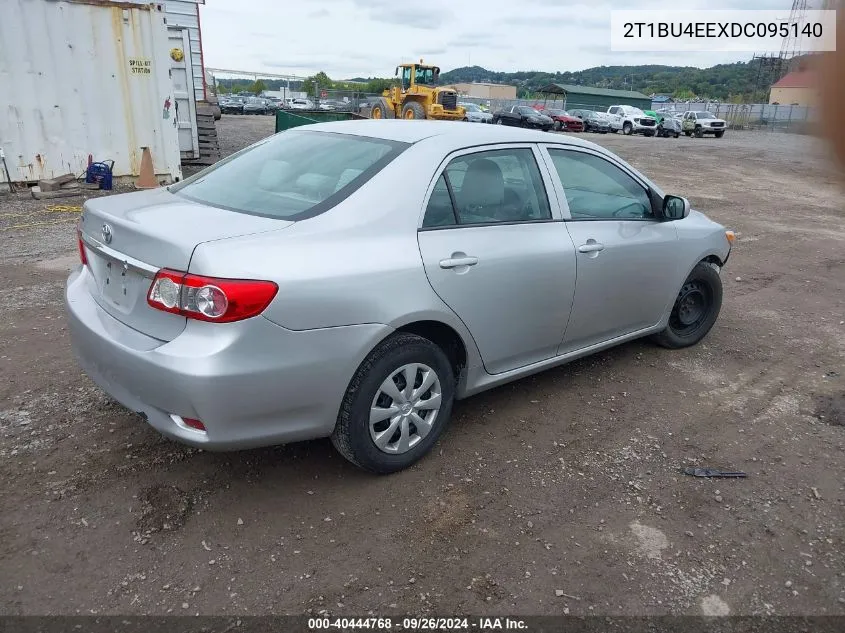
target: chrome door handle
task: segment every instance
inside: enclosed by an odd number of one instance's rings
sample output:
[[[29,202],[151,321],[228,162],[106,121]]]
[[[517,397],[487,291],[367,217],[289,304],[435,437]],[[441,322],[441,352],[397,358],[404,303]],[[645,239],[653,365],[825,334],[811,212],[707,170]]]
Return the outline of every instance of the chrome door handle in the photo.
[[[603,244],[592,241],[588,241],[588,243],[580,245],[577,250],[581,253],[592,253],[601,251],[605,248]]]
[[[466,266],[475,266],[478,262],[478,258],[473,256],[462,256],[464,257],[459,257],[443,259],[439,263],[440,267],[444,269],[448,269]]]

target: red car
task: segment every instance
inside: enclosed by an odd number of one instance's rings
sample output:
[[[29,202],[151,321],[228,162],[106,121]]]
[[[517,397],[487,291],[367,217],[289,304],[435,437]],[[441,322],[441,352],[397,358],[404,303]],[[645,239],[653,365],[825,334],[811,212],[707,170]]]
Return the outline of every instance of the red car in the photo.
[[[585,128],[582,120],[569,114],[569,113],[561,109],[549,109],[541,107],[536,107],[537,110],[550,117],[554,122],[554,131],[577,132],[583,132]]]

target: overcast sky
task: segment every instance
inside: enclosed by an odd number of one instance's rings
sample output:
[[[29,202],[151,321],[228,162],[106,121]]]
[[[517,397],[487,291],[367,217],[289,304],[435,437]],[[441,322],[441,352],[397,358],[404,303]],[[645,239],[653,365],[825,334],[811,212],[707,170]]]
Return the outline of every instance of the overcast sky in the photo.
[[[682,7],[673,2],[644,0],[416,0],[208,0],[201,10],[204,55],[208,67],[287,74],[308,75],[323,70],[334,80],[359,76],[391,76],[397,63],[422,58],[446,70],[473,64],[497,71],[537,70],[546,71],[572,71],[602,65],[656,64],[706,66],[750,59],[752,53],[611,53],[609,40],[610,8],[669,8],[789,9],[792,0],[684,0]]]

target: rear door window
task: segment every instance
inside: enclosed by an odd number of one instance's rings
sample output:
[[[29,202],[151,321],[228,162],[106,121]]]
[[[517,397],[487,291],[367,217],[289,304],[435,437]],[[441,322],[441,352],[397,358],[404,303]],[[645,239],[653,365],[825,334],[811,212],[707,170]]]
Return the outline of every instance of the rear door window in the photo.
[[[551,218],[551,212],[544,184],[532,150],[528,148],[513,148],[479,152],[458,156],[450,162],[436,184],[428,205],[423,223],[424,228],[455,225],[526,222],[547,220]]]

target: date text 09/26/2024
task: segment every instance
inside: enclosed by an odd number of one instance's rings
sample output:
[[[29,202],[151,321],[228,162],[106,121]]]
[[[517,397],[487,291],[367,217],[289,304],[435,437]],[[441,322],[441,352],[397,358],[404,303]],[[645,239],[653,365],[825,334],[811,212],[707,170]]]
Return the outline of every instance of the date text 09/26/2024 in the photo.
[[[349,631],[360,630],[387,631],[395,630],[400,631],[487,631],[504,630],[527,631],[527,624],[519,618],[497,617],[480,617],[472,618],[462,617],[446,618],[424,617],[382,618],[341,618],[308,618],[308,631],[331,630]]]

